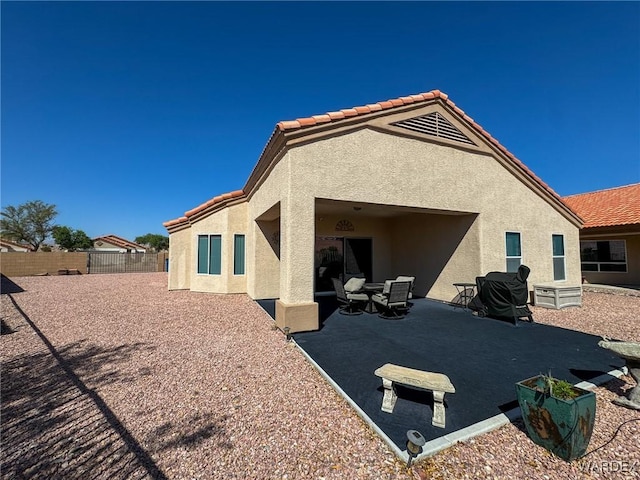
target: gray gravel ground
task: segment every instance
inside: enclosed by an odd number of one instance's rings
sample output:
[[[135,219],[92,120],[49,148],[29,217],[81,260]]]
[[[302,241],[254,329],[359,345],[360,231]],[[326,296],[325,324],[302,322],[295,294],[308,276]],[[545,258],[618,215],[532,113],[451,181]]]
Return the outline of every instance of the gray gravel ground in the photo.
[[[25,291],[1,296],[3,327],[15,332],[1,336],[2,437],[1,478],[83,479],[87,478],[252,479],[382,479],[386,478],[489,479],[640,478],[640,413],[612,405],[611,400],[635,384],[628,376],[596,389],[598,409],[590,450],[603,446],[583,459],[569,464],[531,443],[518,422],[454,446],[408,469],[389,449],[276,329],[270,317],[245,295],[218,295],[166,290],[166,273],[147,274],[13,278]],[[640,341],[640,297],[586,292],[583,307],[561,310],[533,309],[537,321],[629,341]]]

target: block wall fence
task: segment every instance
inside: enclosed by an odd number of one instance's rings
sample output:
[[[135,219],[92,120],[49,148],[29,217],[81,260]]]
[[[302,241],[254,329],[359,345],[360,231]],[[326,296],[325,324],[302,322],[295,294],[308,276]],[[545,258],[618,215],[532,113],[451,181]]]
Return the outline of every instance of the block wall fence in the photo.
[[[88,252],[0,252],[0,273],[5,276],[9,277],[43,275],[58,275],[58,270],[76,270],[82,274],[87,274]],[[161,252],[157,254],[157,271],[161,272],[166,270],[166,260],[168,257],[168,252]]]

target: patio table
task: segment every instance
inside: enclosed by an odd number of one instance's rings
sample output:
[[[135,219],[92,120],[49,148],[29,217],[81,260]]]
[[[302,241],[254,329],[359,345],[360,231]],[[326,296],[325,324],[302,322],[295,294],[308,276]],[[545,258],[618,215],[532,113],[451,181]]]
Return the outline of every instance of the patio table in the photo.
[[[453,284],[456,288],[458,292],[458,297],[460,301],[453,303],[454,309],[457,307],[460,307],[466,310],[470,301],[472,300],[475,295],[476,284],[474,283],[459,282]]]
[[[374,307],[372,298],[375,293],[379,293],[383,291],[385,283],[365,283],[362,288],[363,293],[364,293],[368,296],[368,300],[367,304],[365,308],[365,312],[370,313],[374,313]]]

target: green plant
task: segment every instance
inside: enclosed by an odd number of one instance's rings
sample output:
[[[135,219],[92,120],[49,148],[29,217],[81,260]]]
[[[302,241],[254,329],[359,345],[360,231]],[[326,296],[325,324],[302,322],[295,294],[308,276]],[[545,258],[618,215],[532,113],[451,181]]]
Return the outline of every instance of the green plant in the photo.
[[[570,400],[578,397],[580,393],[576,390],[572,384],[565,380],[553,378],[550,373],[549,375],[542,375],[545,381],[545,393],[547,393],[553,397],[565,400]]]

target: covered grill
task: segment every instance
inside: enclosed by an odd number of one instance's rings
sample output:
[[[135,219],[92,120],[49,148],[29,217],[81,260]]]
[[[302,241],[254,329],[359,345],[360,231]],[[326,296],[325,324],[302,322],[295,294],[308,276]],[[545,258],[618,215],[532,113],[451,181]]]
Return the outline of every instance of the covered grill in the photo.
[[[496,272],[490,272],[485,276],[476,278],[478,293],[467,306],[471,309],[477,311],[480,316],[487,316],[499,319],[513,319],[515,326],[520,318],[526,317],[528,321],[533,322],[532,313],[528,306],[529,294],[527,284],[527,279],[531,270],[526,266],[522,264],[516,273]]]

